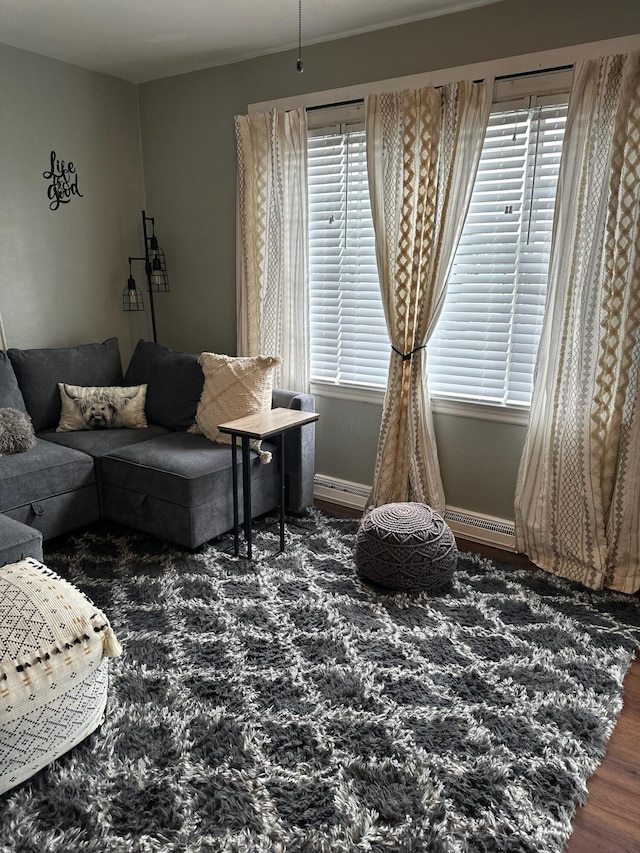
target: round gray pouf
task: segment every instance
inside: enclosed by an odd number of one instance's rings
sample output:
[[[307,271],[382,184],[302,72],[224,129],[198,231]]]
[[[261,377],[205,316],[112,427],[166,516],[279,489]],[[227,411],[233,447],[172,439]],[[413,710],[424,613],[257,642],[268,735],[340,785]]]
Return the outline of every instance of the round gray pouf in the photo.
[[[458,553],[456,542],[452,532],[442,517],[426,504],[415,502],[399,502],[384,505],[371,510],[362,520],[357,534],[355,553],[357,571],[361,577],[396,590],[437,592],[449,583],[457,563]]]

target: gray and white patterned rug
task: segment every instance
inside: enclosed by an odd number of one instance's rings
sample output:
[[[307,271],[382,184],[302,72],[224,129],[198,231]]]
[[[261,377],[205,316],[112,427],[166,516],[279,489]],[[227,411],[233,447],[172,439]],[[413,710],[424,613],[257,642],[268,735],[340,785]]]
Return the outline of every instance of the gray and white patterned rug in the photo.
[[[359,582],[354,572],[353,547],[357,523],[315,512],[289,528],[288,551],[250,565],[223,552],[228,538],[191,552],[121,528],[102,525],[50,543],[46,562],[81,588],[108,613],[125,651],[112,665],[108,715],[102,727],[67,755],[0,800],[0,850],[4,853],[148,853],[152,851],[266,853],[334,853],[344,851],[560,853],[569,835],[572,812],[585,797],[586,781],[601,759],[622,703],[621,683],[640,640],[640,611],[637,598],[593,593],[545,574],[500,565],[468,554],[462,555],[451,588],[437,596],[390,594]],[[267,528],[256,550],[275,546],[276,536]]]

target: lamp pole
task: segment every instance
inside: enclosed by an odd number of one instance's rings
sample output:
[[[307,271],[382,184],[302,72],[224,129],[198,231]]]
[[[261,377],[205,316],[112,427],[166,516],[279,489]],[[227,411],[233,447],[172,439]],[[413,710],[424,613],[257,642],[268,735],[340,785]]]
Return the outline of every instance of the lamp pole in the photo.
[[[142,220],[144,237],[145,253],[145,270],[147,279],[152,325],[153,341],[157,344],[157,337],[155,313],[153,292],[152,285],[152,266],[149,251],[149,239],[147,229],[147,224],[148,218],[144,209],[142,211]]]

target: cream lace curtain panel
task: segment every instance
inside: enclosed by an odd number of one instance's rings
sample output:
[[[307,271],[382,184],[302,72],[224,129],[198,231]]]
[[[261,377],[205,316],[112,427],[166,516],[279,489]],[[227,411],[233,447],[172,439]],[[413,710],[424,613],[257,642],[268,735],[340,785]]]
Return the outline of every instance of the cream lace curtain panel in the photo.
[[[549,282],[548,306],[538,356],[530,422],[519,475],[516,498],[516,547],[542,568],[597,589],[605,587],[632,594],[640,585],[640,53],[581,62],[575,69],[561,166]]]
[[[237,249],[237,330],[239,355],[280,355],[283,361],[277,380],[281,387],[306,392],[309,386],[308,236],[307,179],[307,127],[305,110],[275,111],[268,114],[237,116],[235,121],[238,159]]]
[[[445,505],[425,374],[425,349],[442,307],[448,274],[467,213],[487,124],[494,80],[477,83],[465,82],[367,97],[366,114],[368,174],[376,242],[377,263],[384,309],[392,349],[370,505],[377,506],[391,502],[413,500],[427,503],[443,514]]]

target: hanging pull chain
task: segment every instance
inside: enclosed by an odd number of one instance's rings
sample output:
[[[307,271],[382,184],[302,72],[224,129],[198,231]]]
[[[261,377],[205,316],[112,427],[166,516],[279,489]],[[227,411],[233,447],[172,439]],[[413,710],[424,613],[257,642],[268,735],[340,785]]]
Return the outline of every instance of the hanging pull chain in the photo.
[[[302,49],[302,0],[298,0],[298,57],[296,65],[297,72],[303,73]]]

